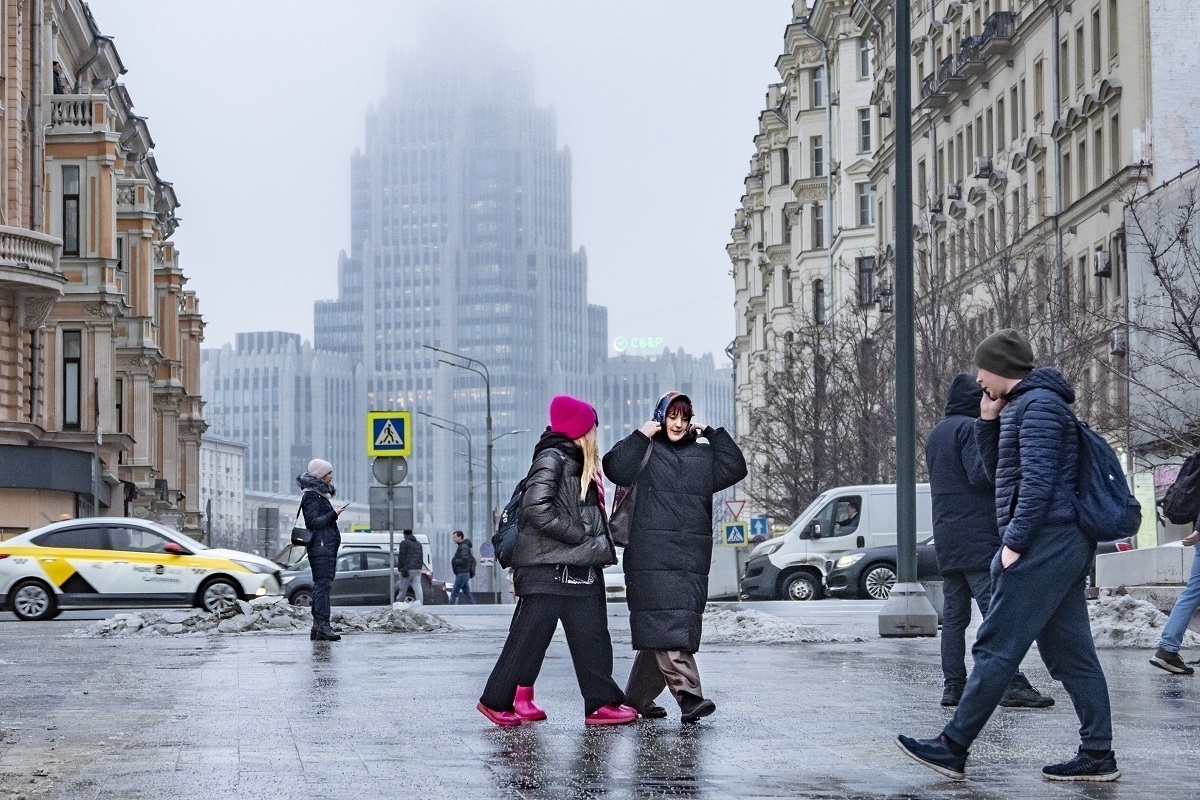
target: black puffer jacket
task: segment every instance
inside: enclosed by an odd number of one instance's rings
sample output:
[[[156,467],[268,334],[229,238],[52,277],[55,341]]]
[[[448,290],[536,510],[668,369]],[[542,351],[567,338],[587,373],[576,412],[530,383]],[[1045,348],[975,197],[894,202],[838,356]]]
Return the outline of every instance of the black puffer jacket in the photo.
[[[1023,554],[1037,546],[1037,539],[1045,530],[1077,525],[1075,499],[1078,477],[1078,435],[1074,416],[1069,407],[1076,397],[1073,389],[1056,369],[1046,367],[1036,370],[1014,387],[998,421],[976,421],[976,436],[984,463],[996,485],[996,514],[1004,546]]]
[[[312,542],[307,549],[310,565],[317,561],[332,563],[336,558],[341,541],[337,515],[329,499],[332,495],[332,486],[306,472],[297,477],[297,483],[302,490],[301,507],[306,527],[313,535]]]
[[[995,488],[985,469],[975,440],[974,423],[979,416],[982,389],[970,375],[957,375],[948,392],[945,418],[934,427],[926,442],[926,462],[931,487],[934,541],[939,570],[942,575],[957,571],[987,569],[1001,545],[995,513]]]
[[[582,455],[574,442],[565,436],[547,430],[537,445],[522,500],[517,542],[512,559],[513,566],[517,568],[539,565],[606,566],[616,563],[615,550],[608,532],[606,517],[594,487],[589,487],[587,501],[581,502]]]
[[[457,544],[455,553],[451,560],[451,565],[453,573],[457,574],[462,573],[471,573],[473,558],[473,545],[471,539],[465,539]]]
[[[406,534],[397,546],[396,555],[397,568],[403,571],[412,572],[420,572],[423,567],[423,546],[415,537]]]
[[[713,494],[739,482],[748,474],[743,455],[726,430],[709,428],[702,432],[707,444],[686,436],[678,442],[671,442],[664,431],[656,434],[654,449],[641,476],[636,474],[651,439],[638,430],[617,444],[603,459],[605,477],[620,486],[630,486],[636,478],[638,489],[629,545],[624,549],[623,562],[634,649],[698,651],[700,644],[703,612],[708,596],[708,579],[713,547],[712,512]]]

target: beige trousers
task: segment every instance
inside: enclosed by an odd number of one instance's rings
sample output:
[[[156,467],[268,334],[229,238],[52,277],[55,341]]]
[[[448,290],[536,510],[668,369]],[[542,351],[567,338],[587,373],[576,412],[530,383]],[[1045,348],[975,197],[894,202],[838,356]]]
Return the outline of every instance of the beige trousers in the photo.
[[[683,692],[699,698],[703,697],[698,670],[693,653],[675,650],[638,650],[625,688],[626,704],[640,711],[653,703],[664,688],[668,689],[678,703]]]

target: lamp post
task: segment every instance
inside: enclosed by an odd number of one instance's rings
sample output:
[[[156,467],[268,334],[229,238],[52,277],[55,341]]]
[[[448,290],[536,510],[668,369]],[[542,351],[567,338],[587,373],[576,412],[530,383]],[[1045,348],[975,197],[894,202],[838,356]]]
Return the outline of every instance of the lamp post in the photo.
[[[472,440],[469,428],[459,423],[432,415],[425,412],[417,412],[429,419],[432,426],[458,434],[466,439],[468,456],[467,460],[468,468],[468,528],[473,539],[475,534],[474,523],[474,494],[472,444]]]

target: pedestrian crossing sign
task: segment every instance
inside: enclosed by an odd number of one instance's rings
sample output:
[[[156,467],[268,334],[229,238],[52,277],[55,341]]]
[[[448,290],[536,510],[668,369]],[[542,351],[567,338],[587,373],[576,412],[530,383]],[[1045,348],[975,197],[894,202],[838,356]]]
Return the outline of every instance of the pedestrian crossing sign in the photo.
[[[412,455],[411,428],[411,412],[403,411],[372,411],[367,413],[367,453],[368,457],[407,456]]]
[[[724,546],[731,547],[737,547],[747,545],[747,524],[743,521],[723,523],[723,534],[722,539]]]

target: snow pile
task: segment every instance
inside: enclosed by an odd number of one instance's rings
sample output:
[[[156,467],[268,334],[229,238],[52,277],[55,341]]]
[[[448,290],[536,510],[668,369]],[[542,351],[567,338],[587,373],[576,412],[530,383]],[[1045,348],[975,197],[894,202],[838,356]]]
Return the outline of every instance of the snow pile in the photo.
[[[829,633],[816,627],[801,625],[755,610],[743,609],[735,610],[709,607],[703,615],[703,642],[707,644],[731,644],[754,643],[770,644],[801,643],[863,642],[859,637]]]
[[[109,619],[96,622],[76,633],[84,638],[100,638],[161,635],[172,636],[254,633],[288,633],[308,631],[312,625],[311,609],[293,605],[283,598],[259,598],[250,602],[238,601],[236,610],[223,615],[195,609],[151,610],[116,615]],[[453,627],[440,618],[423,611],[420,606],[398,603],[390,608],[361,612],[336,612],[331,617],[332,626],[338,633],[376,632],[397,633],[446,631]]]
[[[1088,611],[1094,640],[1097,648],[1111,648],[1128,647],[1154,649],[1158,644],[1167,616],[1148,601],[1127,595],[1106,594],[1097,600],[1088,603]],[[1193,632],[1186,631],[1183,642],[1184,647],[1200,647],[1200,636]]]

